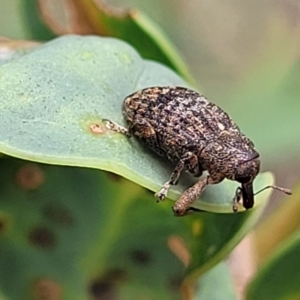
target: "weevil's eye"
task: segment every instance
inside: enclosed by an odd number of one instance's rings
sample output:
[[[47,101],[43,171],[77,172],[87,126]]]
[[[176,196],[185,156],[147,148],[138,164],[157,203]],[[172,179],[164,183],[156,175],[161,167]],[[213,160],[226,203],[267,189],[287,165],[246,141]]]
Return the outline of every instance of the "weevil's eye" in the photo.
[[[252,181],[252,176],[235,176],[235,180],[240,183],[244,184]]]
[[[259,158],[255,158],[257,159],[251,159],[253,160],[243,162],[238,165],[234,173],[234,180],[242,184],[245,184],[253,182],[253,181],[259,172],[260,166],[260,162]]]

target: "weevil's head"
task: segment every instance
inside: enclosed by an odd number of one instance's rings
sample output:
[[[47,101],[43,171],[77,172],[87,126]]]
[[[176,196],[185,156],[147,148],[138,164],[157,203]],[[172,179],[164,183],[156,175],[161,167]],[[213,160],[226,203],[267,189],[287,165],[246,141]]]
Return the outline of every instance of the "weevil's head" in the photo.
[[[255,150],[244,160],[239,160],[236,166],[235,172],[232,179],[240,183],[241,183],[241,187],[243,203],[244,208],[249,209],[253,207],[254,203],[253,182],[259,172],[260,168],[260,162],[259,155]]]
[[[201,152],[201,162],[204,161],[204,167],[208,170],[210,174],[214,174],[215,177],[230,179],[241,183],[241,188],[243,200],[243,206],[247,209],[252,208],[254,204],[253,182],[260,170],[260,164],[259,153],[255,150],[252,142],[247,138],[239,134],[233,134],[225,132],[225,133],[217,137],[219,138],[208,144]]]
[[[225,133],[220,135],[220,139],[227,154],[228,160],[227,165],[232,167],[227,168],[226,172],[225,177],[229,179],[234,180],[241,183],[241,188],[243,201],[243,205],[245,209],[249,209],[253,207],[254,203],[253,182],[259,172],[260,168],[260,162],[259,153],[254,149],[254,145],[251,140],[246,137],[242,134],[229,134]]]

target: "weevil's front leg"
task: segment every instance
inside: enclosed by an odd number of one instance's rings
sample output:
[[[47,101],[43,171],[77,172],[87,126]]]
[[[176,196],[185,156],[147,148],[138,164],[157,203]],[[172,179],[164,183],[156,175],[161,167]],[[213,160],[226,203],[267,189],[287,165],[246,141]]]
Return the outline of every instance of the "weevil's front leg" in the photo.
[[[235,195],[233,199],[233,207],[232,207],[234,212],[237,212],[238,210],[238,204],[240,201],[242,197],[242,191],[241,187],[238,187],[236,190]]]
[[[121,133],[127,136],[127,137],[131,137],[131,135],[128,129],[113,122],[107,119],[103,119],[103,120],[106,124],[106,128],[108,128],[108,129],[116,132]]]
[[[197,200],[204,190],[207,185],[210,184],[214,184],[219,183],[223,179],[217,176],[214,180],[209,174],[208,176],[201,179],[191,187],[184,192],[181,196],[175,203],[173,210],[175,216],[182,216],[187,214],[190,212],[189,208],[192,203]]]
[[[180,176],[181,172],[187,169],[192,170],[196,174],[200,174],[198,160],[197,156],[194,153],[190,152],[186,152],[177,164],[173,172],[172,173],[170,178],[155,195],[159,200],[164,200],[166,197],[169,189],[171,185],[176,185]]]

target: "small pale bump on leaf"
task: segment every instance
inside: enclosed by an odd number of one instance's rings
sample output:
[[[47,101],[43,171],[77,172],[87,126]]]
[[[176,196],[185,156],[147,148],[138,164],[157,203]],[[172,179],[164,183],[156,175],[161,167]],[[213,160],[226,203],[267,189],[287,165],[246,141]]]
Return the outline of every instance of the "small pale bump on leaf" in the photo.
[[[256,275],[249,284],[247,288],[246,295],[247,299],[254,300],[264,299],[269,300],[275,299],[282,300],[291,299],[289,300],[300,299],[300,288],[299,283],[300,279],[299,270],[297,267],[300,253],[300,232],[299,230],[287,238],[279,245],[273,249],[273,253],[266,259],[264,260],[264,264],[260,267]]]
[[[105,127],[100,125],[101,124],[91,124],[89,128],[90,128],[91,132],[95,134],[100,134],[104,133],[105,129]]]

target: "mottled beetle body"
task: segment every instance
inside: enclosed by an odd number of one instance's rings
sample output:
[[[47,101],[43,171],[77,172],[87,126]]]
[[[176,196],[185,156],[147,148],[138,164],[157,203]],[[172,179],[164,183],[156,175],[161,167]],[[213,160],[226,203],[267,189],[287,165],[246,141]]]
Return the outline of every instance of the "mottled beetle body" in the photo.
[[[123,114],[128,124],[128,129],[107,120],[107,128],[123,133],[129,136],[133,135],[138,137],[159,155],[167,157],[171,161],[176,164],[175,168],[170,178],[156,195],[161,201],[165,198],[171,185],[176,184],[182,171],[187,171],[195,176],[201,176],[203,171],[208,171],[208,175],[200,180],[193,186],[185,191],[173,207],[175,215],[182,215],[186,214],[190,206],[200,195],[207,184],[215,184],[220,182],[225,178],[241,182],[241,188],[238,188],[233,202],[233,209],[237,211],[237,202],[242,198],[244,207],[248,209],[254,206],[253,181],[259,172],[260,166],[259,154],[254,148],[254,144],[245,135],[241,133],[238,127],[222,109],[194,91],[181,87],[150,87],[137,92],[127,97],[123,104]]]

